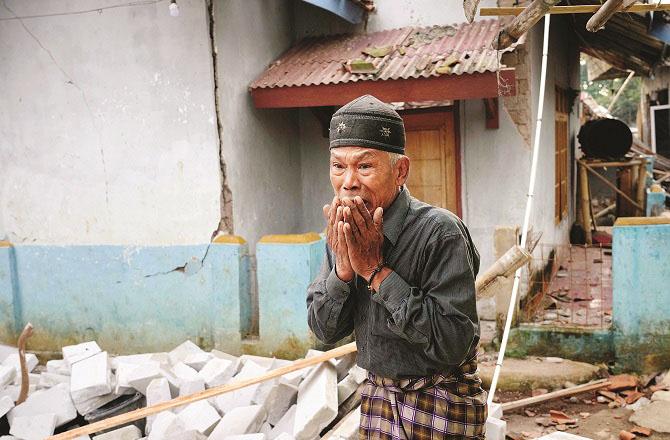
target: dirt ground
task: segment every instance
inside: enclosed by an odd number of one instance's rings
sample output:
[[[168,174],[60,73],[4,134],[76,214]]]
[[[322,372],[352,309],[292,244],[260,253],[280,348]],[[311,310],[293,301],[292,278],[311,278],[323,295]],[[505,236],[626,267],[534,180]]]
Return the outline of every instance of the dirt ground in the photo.
[[[577,420],[577,424],[573,426],[567,425],[564,431],[596,440],[619,440],[619,431],[632,429],[635,425],[627,420],[633,411],[623,408],[610,409],[607,404],[596,403],[596,392],[588,392],[577,395],[573,398],[558,399],[504,413],[503,419],[507,421],[508,438],[519,440],[533,439],[557,431],[557,426],[543,426],[537,422],[550,421],[549,410],[561,410],[572,418]],[[518,393],[502,392],[497,394],[501,402],[518,400],[529,396],[528,394]],[[670,434],[653,432],[650,439],[659,440],[670,440]],[[524,411],[531,411],[531,416],[527,415]],[[638,435],[638,439],[645,438]],[[587,404],[583,401],[592,401]]]

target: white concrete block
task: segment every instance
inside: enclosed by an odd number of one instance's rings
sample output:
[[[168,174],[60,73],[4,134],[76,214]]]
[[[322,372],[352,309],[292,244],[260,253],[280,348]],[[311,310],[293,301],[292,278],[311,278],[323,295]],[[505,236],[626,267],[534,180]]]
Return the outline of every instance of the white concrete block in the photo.
[[[265,409],[260,405],[245,406],[237,407],[226,413],[211,433],[208,439],[213,440],[222,440],[232,435],[254,433],[259,431],[265,419]]]
[[[13,366],[9,365],[0,365],[0,389],[12,383],[16,374],[16,370]]]
[[[286,413],[282,417],[273,428],[273,429],[268,436],[269,440],[271,440],[279,437],[283,434],[289,435],[293,437],[295,417],[297,408],[297,405],[292,405]]]
[[[161,378],[164,376],[163,372],[157,362],[138,365],[126,374],[125,379],[127,384],[146,396],[147,387],[151,381]]]
[[[224,384],[231,380],[234,374],[235,365],[235,361],[214,357],[205,364],[203,368],[197,373],[204,381],[207,387],[210,388]]]
[[[73,420],[77,417],[77,412],[70,396],[67,384],[59,384],[49,389],[37,391],[28,397],[25,402],[14,407],[7,415],[10,425],[13,424],[15,419],[19,417],[28,417],[46,414],[54,414],[56,417],[55,426],[60,426]]]
[[[502,419],[503,415],[503,413],[502,404],[493,402],[489,405],[488,410],[488,415],[489,417],[493,417],[498,419]]]
[[[240,360],[243,366],[249,361],[251,361],[260,366],[266,368],[266,370],[273,368],[273,363],[275,362],[275,358],[267,357],[252,355],[245,354],[240,356]]]
[[[296,440],[292,436],[286,433],[281,433],[279,436],[275,437],[275,440]]]
[[[20,392],[20,386],[15,385],[11,385],[1,390],[0,391],[0,397],[8,396],[14,401],[18,400]],[[28,396],[34,394],[37,390],[35,385],[29,385]]]
[[[50,388],[62,383],[68,385],[68,390],[69,388],[70,376],[52,373],[44,372],[39,375],[39,379],[37,385],[38,389]]]
[[[169,385],[167,379],[161,377],[153,380],[149,384],[146,388],[146,401],[148,407],[171,399],[172,398]],[[152,425],[157,415],[151,415],[147,417],[145,430],[147,434],[150,433]]]
[[[85,401],[97,396],[100,396],[111,393],[112,389],[111,382],[111,370],[108,361],[108,356],[107,352],[101,352],[71,364],[71,372],[70,391],[74,402],[76,403]]]
[[[187,340],[168,353],[168,357],[171,364],[174,365],[181,362],[190,355],[203,352],[203,350],[195,344],[189,340]]]
[[[191,380],[185,380],[181,381],[179,389],[179,396],[187,396],[205,390],[205,384],[202,378],[198,377],[198,378]]]
[[[292,405],[296,403],[298,390],[298,387],[281,382],[279,382],[271,390],[263,404],[267,412],[267,421],[274,426],[279,421]]]
[[[36,388],[39,383],[39,379],[40,375],[38,374],[33,373],[29,373],[28,376],[29,381],[29,385],[34,385]],[[13,382],[14,385],[21,385],[22,378],[20,374],[19,375],[15,375]]]
[[[112,369],[115,371],[119,364],[123,363],[130,364],[140,365],[157,363],[160,364],[162,363],[169,364],[167,353],[141,353],[143,354],[138,354],[117,356],[110,359],[110,364]]]
[[[186,430],[181,421],[175,414],[169,411],[164,411],[159,413],[154,421],[150,434],[148,436],[148,440],[164,440],[166,437],[178,435],[186,431]]]
[[[338,378],[339,383],[345,376],[349,374],[349,370],[356,364],[356,353],[352,353],[336,359],[336,367]]]
[[[116,399],[118,395],[114,393],[109,393],[104,395],[91,397],[92,398],[80,401],[74,401],[75,407],[78,413],[82,415],[86,415],[110,402]]]
[[[309,367],[304,369],[298,370],[284,375],[279,378],[278,381],[284,383],[296,386],[297,387],[303,379],[303,375],[306,370],[309,370]]]
[[[51,413],[28,416],[24,416],[16,417],[11,424],[10,434],[24,440],[43,440],[47,437],[52,435],[56,426],[56,414]]]
[[[234,435],[225,437],[225,440],[266,440],[266,435],[262,433],[252,433],[254,434],[250,434]]]
[[[14,402],[13,398],[12,400],[9,396],[2,396],[4,397],[0,397],[0,418],[1,418],[11,410],[15,406]]]
[[[203,351],[198,353],[193,353],[189,355],[184,359],[183,363],[197,371],[199,371],[204,367],[207,362],[214,357],[209,353]]]
[[[358,389],[359,383],[354,375],[350,374],[337,384],[338,401],[338,405],[340,405],[354,393]]]
[[[337,389],[337,373],[334,365],[329,362],[324,362],[316,367],[300,385],[298,394],[296,415],[293,434],[296,440],[310,440],[316,438],[319,434],[337,415],[338,410]]]
[[[15,371],[15,375],[14,378],[18,377],[20,378],[21,374],[20,361],[18,353],[12,353],[3,361],[2,365],[7,366],[13,367]],[[26,359],[26,364],[28,372],[32,372],[38,364],[38,360],[35,354],[31,353],[26,353],[25,357]]]
[[[121,428],[98,435],[94,436],[94,440],[139,440],[142,436],[141,430],[134,425],[128,425]]]
[[[258,383],[216,397],[215,403],[220,412],[225,414],[234,408],[240,406],[246,406],[250,405],[258,387]],[[247,360],[239,373],[232,379],[231,383],[237,381],[259,376],[265,373],[267,369],[260,366],[251,360]]]
[[[272,429],[272,425],[266,420],[262,425],[259,431],[259,433],[261,433],[265,435],[267,437],[271,431]]]
[[[206,440],[208,437],[195,430],[188,430],[186,431],[172,435],[167,435],[163,440]]]
[[[332,432],[330,439],[335,440],[357,440],[358,438],[360,424],[361,410],[360,405],[354,410],[352,411],[343,418]]]
[[[102,351],[96,341],[90,341],[74,345],[62,347],[63,358],[67,365],[71,366],[77,362],[88,358],[102,352]]]
[[[59,359],[55,360],[51,360],[46,363],[47,372],[55,374],[66,375],[70,376],[71,372],[70,367],[64,359]]]
[[[181,362],[176,363],[171,369],[171,370],[176,377],[181,380],[193,380],[198,378],[198,372],[194,369]]]
[[[239,357],[235,356],[219,350],[213,349],[210,353],[215,357],[222,359],[233,361],[235,361],[239,360]]]
[[[505,440],[506,436],[506,421],[501,420],[494,417],[488,417],[486,423],[486,427],[485,440]]]
[[[214,427],[221,419],[221,417],[215,408],[206,401],[198,401],[187,406],[176,416],[180,419],[187,430],[195,430],[203,434],[207,435],[212,431]]]

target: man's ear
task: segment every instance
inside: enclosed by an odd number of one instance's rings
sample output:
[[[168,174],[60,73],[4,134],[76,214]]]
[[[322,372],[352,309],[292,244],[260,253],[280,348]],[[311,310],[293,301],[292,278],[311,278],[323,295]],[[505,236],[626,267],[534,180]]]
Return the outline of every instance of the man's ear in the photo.
[[[400,186],[404,185],[407,180],[409,175],[410,163],[410,159],[406,156],[402,156],[396,164],[395,174],[396,176],[396,185]]]

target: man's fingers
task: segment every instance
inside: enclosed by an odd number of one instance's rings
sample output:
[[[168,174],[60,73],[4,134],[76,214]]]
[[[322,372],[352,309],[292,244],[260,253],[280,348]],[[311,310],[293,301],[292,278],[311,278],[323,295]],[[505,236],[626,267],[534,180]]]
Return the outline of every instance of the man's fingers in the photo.
[[[373,217],[373,221],[378,230],[382,230],[381,229],[383,225],[383,208],[379,207],[374,211]]]
[[[327,204],[323,206],[323,212],[324,218],[327,222],[329,221],[331,205]]]
[[[354,222],[358,233],[362,234],[369,228],[358,206],[355,202],[352,202],[350,208],[352,215],[353,222]]]
[[[371,228],[373,224],[373,220],[363,200],[360,196],[356,196],[354,199],[356,205],[361,216],[365,222],[366,227]]]
[[[353,217],[351,207],[347,206],[343,209],[344,215],[345,223],[349,225],[352,230],[352,233],[357,236],[360,232],[356,223]]]
[[[343,226],[343,230],[345,238],[345,242],[348,248],[353,248],[354,244],[354,238],[351,224],[346,222]]]

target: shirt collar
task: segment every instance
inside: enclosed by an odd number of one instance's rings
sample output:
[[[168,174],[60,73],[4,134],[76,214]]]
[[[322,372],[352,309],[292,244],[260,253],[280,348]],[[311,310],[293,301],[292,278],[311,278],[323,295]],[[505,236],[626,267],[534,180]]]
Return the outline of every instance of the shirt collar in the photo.
[[[395,245],[404,225],[404,221],[409,210],[410,196],[408,189],[403,187],[389,208],[383,213],[383,232],[386,238],[395,246]]]

